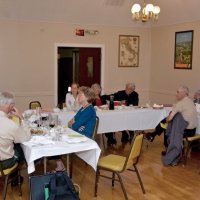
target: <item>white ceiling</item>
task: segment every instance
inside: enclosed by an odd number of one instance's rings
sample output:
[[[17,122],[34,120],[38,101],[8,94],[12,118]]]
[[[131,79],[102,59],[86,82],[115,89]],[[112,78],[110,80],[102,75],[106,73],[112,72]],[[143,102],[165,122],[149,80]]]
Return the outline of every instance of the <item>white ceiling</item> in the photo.
[[[144,24],[144,23],[137,22],[132,20],[130,10],[133,3],[138,3],[143,4],[143,0],[0,0],[0,20],[20,20],[37,21],[58,22],[62,22],[70,24],[89,25],[89,24],[96,25],[123,26],[133,27],[140,26],[146,27],[147,26],[158,26],[174,24],[180,23],[200,20],[200,14],[199,10],[200,4],[200,0],[146,0],[147,3],[152,3],[155,5],[159,5],[161,9],[160,17],[158,21],[150,23],[148,22]]]

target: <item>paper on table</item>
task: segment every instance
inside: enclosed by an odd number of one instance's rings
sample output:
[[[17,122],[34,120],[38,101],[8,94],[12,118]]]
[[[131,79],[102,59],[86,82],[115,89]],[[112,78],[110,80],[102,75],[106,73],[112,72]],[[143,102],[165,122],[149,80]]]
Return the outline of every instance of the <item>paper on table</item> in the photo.
[[[62,141],[64,141],[70,143],[76,143],[83,142],[87,141],[87,137],[83,136],[85,135],[77,134],[63,134],[62,137]]]
[[[162,104],[153,104],[153,108],[156,109],[160,109],[164,107]]]

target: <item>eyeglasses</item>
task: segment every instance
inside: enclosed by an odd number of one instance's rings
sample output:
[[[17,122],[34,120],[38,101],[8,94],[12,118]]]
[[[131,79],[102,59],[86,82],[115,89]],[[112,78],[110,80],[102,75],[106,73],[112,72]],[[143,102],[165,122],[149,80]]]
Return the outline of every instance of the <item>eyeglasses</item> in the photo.
[[[177,89],[177,93],[180,93],[184,91],[178,90]]]

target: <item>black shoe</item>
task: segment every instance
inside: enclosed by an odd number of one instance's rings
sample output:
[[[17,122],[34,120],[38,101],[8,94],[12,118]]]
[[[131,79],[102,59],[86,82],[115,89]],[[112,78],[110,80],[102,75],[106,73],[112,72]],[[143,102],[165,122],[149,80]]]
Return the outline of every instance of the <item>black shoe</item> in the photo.
[[[107,141],[107,145],[110,146],[111,145],[115,145],[117,143],[116,139],[112,138],[113,139],[108,139]]]
[[[151,136],[151,134],[146,134],[145,137],[149,142],[153,142],[155,138],[156,137]]]
[[[134,136],[134,131],[129,131],[130,138],[129,136],[130,143],[131,142]]]
[[[172,163],[169,165],[173,167],[178,165],[178,163]]]
[[[122,142],[128,142],[129,140],[129,136],[127,132],[126,131],[122,131],[121,143]]]
[[[11,182],[11,186],[18,186],[18,177],[15,177]],[[24,177],[20,176],[20,184],[24,183],[23,182],[23,178]]]
[[[127,137],[122,137],[121,140],[121,142],[129,142],[129,138]]]

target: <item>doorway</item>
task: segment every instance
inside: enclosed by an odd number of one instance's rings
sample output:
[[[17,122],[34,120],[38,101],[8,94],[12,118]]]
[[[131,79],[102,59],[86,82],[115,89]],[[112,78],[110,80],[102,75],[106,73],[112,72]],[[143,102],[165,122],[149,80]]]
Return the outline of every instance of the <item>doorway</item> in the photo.
[[[67,92],[68,92],[68,88],[72,82],[77,82],[81,85],[88,86],[90,87],[94,82],[99,82],[102,86],[103,79],[102,75],[103,71],[103,62],[102,58],[104,58],[104,48],[102,45],[94,46],[69,46],[57,45],[56,50],[57,59],[56,70],[57,70],[56,75],[56,101],[58,106],[61,107],[65,101],[65,97]]]

